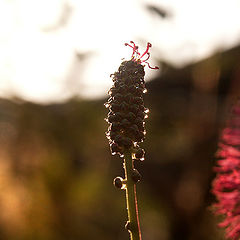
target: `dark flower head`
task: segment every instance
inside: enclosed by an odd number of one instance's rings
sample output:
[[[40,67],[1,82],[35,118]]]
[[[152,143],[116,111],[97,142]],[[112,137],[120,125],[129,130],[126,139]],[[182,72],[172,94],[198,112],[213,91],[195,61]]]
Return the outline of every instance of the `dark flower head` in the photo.
[[[146,91],[144,78],[145,74],[144,67],[145,62],[151,69],[158,69],[158,67],[151,68],[147,61],[150,55],[149,53],[150,43],[148,43],[146,50],[142,55],[138,52],[138,48],[132,40],[129,45],[128,43],[124,44],[134,49],[130,60],[122,62],[116,72],[110,75],[113,81],[113,85],[109,92],[109,99],[105,105],[109,110],[108,116],[106,119],[109,124],[108,130],[106,134],[110,144],[112,153],[122,155],[124,150],[132,148],[133,149],[139,148],[138,144],[144,140],[146,131],[145,130],[145,118],[147,118],[148,109],[144,107],[143,95]],[[145,55],[147,59],[144,59]]]
[[[219,224],[220,227],[226,228],[226,238],[236,240],[240,239],[240,99],[237,103],[233,108],[232,115],[227,124],[227,127],[223,130],[220,143],[219,144],[219,149],[217,153],[217,157],[219,158],[217,166],[214,169],[217,174],[212,184],[212,193],[216,196],[217,202],[213,206],[216,215],[224,215],[224,221]]]

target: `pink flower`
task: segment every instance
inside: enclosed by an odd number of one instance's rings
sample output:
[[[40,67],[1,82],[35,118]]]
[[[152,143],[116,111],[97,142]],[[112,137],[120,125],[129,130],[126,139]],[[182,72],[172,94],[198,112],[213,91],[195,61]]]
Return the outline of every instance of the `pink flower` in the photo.
[[[217,203],[213,204],[215,214],[220,215],[224,215],[224,221],[219,224],[219,227],[223,227],[226,228],[226,238],[236,240],[240,239],[240,99],[232,110],[232,115],[227,123],[227,127],[223,130],[220,143],[219,144],[219,151],[217,152],[218,162],[216,167],[214,167],[214,171],[218,173],[212,184],[212,192],[216,197]]]

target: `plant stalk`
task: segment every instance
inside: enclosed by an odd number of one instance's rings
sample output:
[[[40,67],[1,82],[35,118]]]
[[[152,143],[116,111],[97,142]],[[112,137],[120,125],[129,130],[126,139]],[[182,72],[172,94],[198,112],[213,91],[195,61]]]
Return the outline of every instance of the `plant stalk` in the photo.
[[[127,205],[128,219],[127,228],[130,234],[130,239],[133,240],[141,240],[141,233],[139,221],[138,210],[137,199],[136,188],[136,184],[133,180],[131,176],[134,168],[132,156],[132,154],[130,150],[126,150],[124,153],[124,168],[125,172],[126,188],[126,201]]]

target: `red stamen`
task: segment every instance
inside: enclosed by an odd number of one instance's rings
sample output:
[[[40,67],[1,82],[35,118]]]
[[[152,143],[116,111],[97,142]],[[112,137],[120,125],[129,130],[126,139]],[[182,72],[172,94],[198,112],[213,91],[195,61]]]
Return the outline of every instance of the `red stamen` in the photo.
[[[150,47],[152,46],[151,43],[148,42],[147,47],[145,51],[141,56],[140,59],[145,55],[148,53]]]
[[[132,53],[132,58],[133,58],[135,51],[135,45],[134,47],[127,43],[125,43],[125,46],[130,46],[128,47],[132,48],[133,52]]]
[[[134,42],[132,41],[129,42],[132,44],[133,44],[134,50],[136,47],[136,46]]]
[[[140,54],[138,50],[138,46],[132,41],[130,41],[130,44],[126,43],[125,42],[125,46],[128,46],[132,48],[133,52],[132,53],[132,57],[131,55],[132,60],[140,64],[145,63],[147,64],[150,69],[159,69],[159,67],[155,66],[156,67],[151,67],[149,63],[147,61],[149,60],[150,56],[149,49],[152,45],[152,44],[148,42],[147,45],[147,47],[144,53],[139,57]],[[142,60],[142,58],[146,55],[147,55],[146,59]]]
[[[129,42],[133,44],[133,49],[134,49],[136,54],[139,55],[141,54],[139,53],[138,50],[139,47],[135,45],[136,44],[132,41]]]
[[[125,42],[125,46],[129,46],[130,47],[134,50],[135,50],[135,46],[131,46],[130,44],[126,43]]]
[[[146,62],[150,57],[150,53],[147,53],[148,56],[147,57],[144,61],[143,59],[142,62]]]
[[[131,58],[134,58],[134,54],[140,55],[140,53],[138,51],[138,45],[137,47],[133,41],[131,41],[129,42],[133,44],[133,46],[129,45],[131,44],[125,43],[125,46],[128,46],[132,48],[133,50],[133,52]]]
[[[159,67],[155,66],[156,67],[151,67],[149,63],[147,62],[144,63],[148,63],[147,64],[150,69],[159,69]]]

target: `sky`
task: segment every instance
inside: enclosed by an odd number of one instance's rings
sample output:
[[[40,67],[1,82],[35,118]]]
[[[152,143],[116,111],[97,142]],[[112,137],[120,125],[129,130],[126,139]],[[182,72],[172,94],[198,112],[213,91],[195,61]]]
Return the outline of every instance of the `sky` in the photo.
[[[89,99],[106,97],[108,91],[112,83],[109,75],[117,70],[122,58],[129,59],[131,52],[130,48],[124,46],[124,42],[135,41],[140,47],[140,51],[144,51],[147,43],[152,42],[150,63],[154,66],[158,64],[158,60],[167,62],[178,68],[204,58],[221,49],[227,49],[240,44],[240,19],[239,14],[240,0],[204,0],[200,1],[190,0],[123,0],[119,1],[105,0],[77,0],[0,0],[0,97],[19,97],[26,100],[40,103],[61,102],[77,95],[81,98]],[[168,17],[164,19],[146,10],[147,5],[155,6],[165,10]],[[147,81],[154,77],[158,72],[146,68],[146,77]]]

